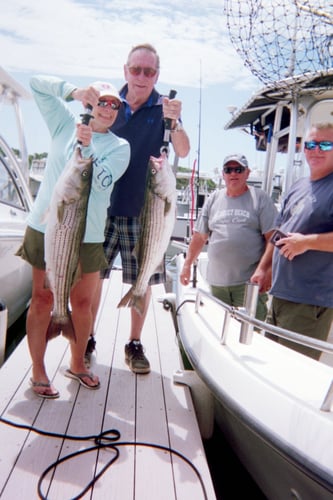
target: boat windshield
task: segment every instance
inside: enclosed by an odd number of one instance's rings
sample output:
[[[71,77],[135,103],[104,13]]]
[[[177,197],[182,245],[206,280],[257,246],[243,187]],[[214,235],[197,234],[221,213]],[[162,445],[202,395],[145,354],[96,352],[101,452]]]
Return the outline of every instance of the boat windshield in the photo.
[[[25,209],[24,203],[20,194],[18,185],[15,180],[14,175],[12,175],[5,165],[4,158],[0,155],[0,201],[3,203],[19,209]]]

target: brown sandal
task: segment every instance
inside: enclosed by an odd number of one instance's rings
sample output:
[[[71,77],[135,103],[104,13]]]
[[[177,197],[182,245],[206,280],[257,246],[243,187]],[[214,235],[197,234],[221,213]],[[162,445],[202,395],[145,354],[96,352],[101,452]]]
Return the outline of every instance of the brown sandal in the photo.
[[[71,378],[77,381],[83,386],[88,389],[95,390],[100,388],[100,384],[99,380],[96,384],[92,385],[87,384],[84,380],[84,378],[87,378],[93,382],[94,380],[94,374],[90,372],[91,373],[75,373],[73,372],[69,369],[67,369],[64,374],[66,377]]]
[[[55,399],[59,397],[59,391],[58,391],[52,386],[50,382],[46,383],[33,381],[33,379],[30,379],[30,382],[33,392],[38,396],[45,399]],[[45,390],[41,391],[36,390],[36,388],[42,388]],[[52,392],[49,391],[51,390]]]

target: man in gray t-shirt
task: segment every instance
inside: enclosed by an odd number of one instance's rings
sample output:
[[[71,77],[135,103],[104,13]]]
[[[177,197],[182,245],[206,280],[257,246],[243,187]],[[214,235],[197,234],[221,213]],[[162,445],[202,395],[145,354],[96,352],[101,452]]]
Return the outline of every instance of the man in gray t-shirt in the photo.
[[[223,178],[225,182],[225,188],[214,192],[207,200],[196,223],[182,271],[180,277],[181,283],[186,286],[189,282],[191,266],[208,240],[208,255],[207,280],[211,288],[212,294],[224,302],[234,306],[244,306],[245,284],[249,281],[257,266],[265,250],[267,244],[272,234],[277,211],[271,198],[261,189],[248,186],[247,182],[250,172],[247,160],[244,155],[232,154],[225,158],[223,164]],[[270,286],[270,271],[262,280],[260,284],[260,291],[257,310],[257,317],[262,320],[266,319],[267,310],[266,306],[267,298],[266,292]]]

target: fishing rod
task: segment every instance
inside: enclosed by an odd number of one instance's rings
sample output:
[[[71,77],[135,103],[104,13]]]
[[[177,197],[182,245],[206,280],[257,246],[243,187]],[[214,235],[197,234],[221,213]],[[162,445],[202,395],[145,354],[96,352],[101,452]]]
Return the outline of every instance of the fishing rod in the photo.
[[[160,151],[161,153],[165,153],[168,157],[169,151],[169,147],[171,132],[171,127],[172,119],[170,118],[165,118],[164,121],[165,127],[163,141]],[[176,90],[172,89],[173,90],[170,90],[168,98],[170,99],[174,99],[177,93]]]

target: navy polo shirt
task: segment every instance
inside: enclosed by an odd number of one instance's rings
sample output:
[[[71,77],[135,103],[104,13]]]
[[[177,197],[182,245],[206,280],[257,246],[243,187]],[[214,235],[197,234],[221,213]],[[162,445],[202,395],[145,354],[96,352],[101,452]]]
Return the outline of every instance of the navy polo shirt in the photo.
[[[116,182],[111,195],[110,205],[108,211],[108,216],[118,216],[135,217],[139,216],[144,200],[148,162],[151,155],[159,157],[164,135],[164,124],[162,106],[162,96],[155,90],[153,90],[147,102],[132,114],[125,98],[127,91],[127,85],[119,92],[124,102],[118,113],[117,118],[111,129],[117,136],[124,138],[129,142],[131,149],[131,154],[129,166],[121,178]]]

